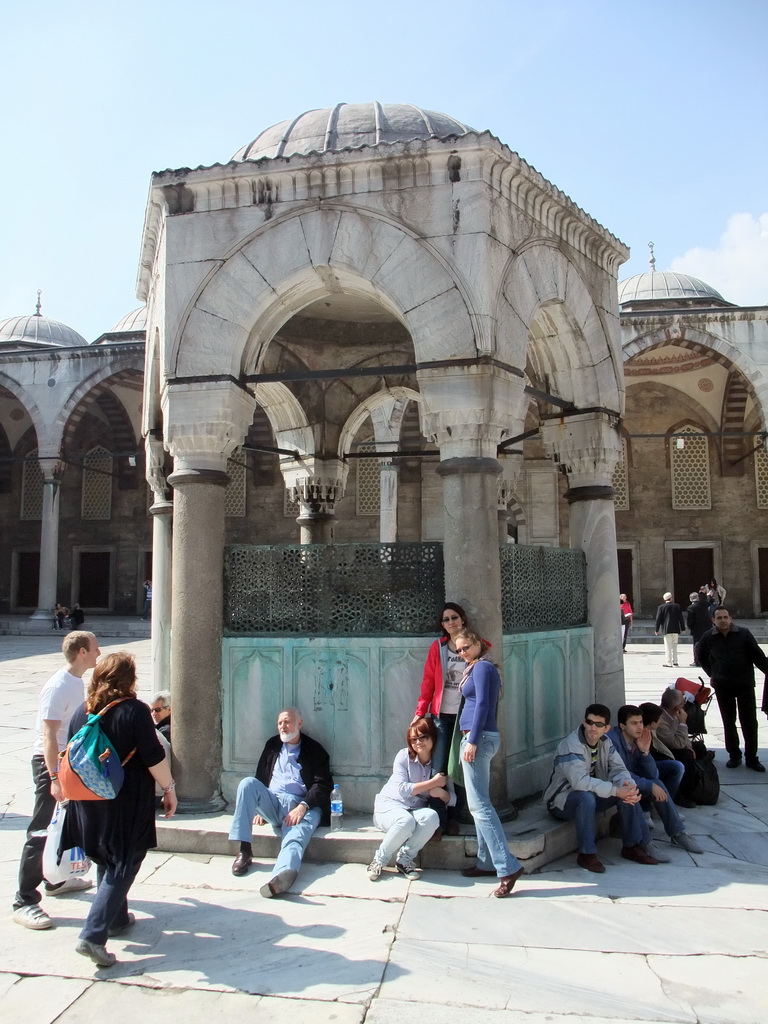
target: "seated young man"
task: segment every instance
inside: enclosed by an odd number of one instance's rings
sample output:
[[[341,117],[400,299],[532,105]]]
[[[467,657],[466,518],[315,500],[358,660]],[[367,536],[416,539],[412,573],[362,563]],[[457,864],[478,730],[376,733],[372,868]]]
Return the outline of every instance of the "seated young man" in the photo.
[[[663,713],[661,706],[650,702],[645,702],[639,705],[639,709],[642,715],[644,727],[650,730],[651,738],[651,755],[655,760],[660,779],[664,784],[673,800],[677,800],[678,790],[684,774],[685,766],[674,758],[672,751],[662,742],[658,735],[658,725]]]
[[[692,853],[704,852],[686,832],[669,792],[660,778],[657,764],[650,752],[652,737],[650,729],[643,724],[643,716],[639,707],[625,704],[618,712],[618,725],[613,727],[608,735],[641,794],[641,805],[644,810],[650,808],[652,801],[672,843]],[[667,862],[671,859],[651,841],[644,849],[659,862]]]
[[[555,818],[575,821],[578,842],[577,864],[589,871],[602,874],[606,869],[596,854],[595,814],[615,805],[620,819],[622,836],[622,858],[651,866],[660,862],[645,850],[650,842],[650,834],[640,804],[641,794],[607,734],[610,721],[610,710],[603,704],[590,704],[585,711],[583,723],[559,744],[555,753],[553,772],[543,798],[548,809]]]

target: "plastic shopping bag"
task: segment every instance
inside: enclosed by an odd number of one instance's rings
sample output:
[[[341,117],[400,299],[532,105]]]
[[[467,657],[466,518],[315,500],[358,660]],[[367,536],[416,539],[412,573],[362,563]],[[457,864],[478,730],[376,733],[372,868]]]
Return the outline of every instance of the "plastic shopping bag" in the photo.
[[[57,804],[51,822],[47,830],[47,836],[43,856],[43,874],[48,883],[53,885],[64,882],[73,877],[86,875],[90,871],[91,861],[79,847],[63,851],[61,860],[58,859],[58,849],[61,837],[66,811],[66,805]]]

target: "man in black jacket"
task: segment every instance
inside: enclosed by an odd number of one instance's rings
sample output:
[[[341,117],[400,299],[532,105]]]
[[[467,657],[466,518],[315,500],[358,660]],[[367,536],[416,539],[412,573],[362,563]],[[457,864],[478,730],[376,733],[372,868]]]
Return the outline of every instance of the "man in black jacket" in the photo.
[[[671,592],[666,592],[663,596],[664,603],[658,607],[656,617],[655,636],[661,631],[664,637],[666,660],[663,667],[678,667],[678,640],[679,634],[685,631],[685,625],[681,608],[679,604],[673,601]]]
[[[240,842],[240,850],[232,866],[232,873],[239,876],[246,874],[253,858],[252,848],[253,824],[263,825],[265,821],[272,825],[276,835],[282,835],[282,843],[272,876],[260,889],[261,896],[268,898],[288,891],[298,875],[305,849],[319,824],[328,824],[330,820],[330,794],[333,787],[328,754],[320,744],[301,731],[302,719],[297,708],[286,708],[280,712],[277,723],[278,733],[267,741],[258,763],[255,777],[243,779],[239,785],[229,838]]]
[[[699,666],[698,651],[698,645],[703,635],[711,628],[712,622],[709,610],[706,592],[700,592],[690,595],[691,603],[687,610],[687,625],[692,637],[693,647],[693,660],[690,667]]]
[[[749,630],[734,624],[727,609],[718,606],[713,613],[714,628],[702,637],[698,651],[701,667],[711,677],[724,727],[726,749],[729,755],[727,768],[736,768],[741,764],[742,756],[736,724],[737,710],[744,741],[745,766],[762,773],[766,770],[757,757],[758,731],[755,696],[754,666],[764,673],[768,673],[768,659]],[[763,703],[765,710],[766,694],[764,690]]]

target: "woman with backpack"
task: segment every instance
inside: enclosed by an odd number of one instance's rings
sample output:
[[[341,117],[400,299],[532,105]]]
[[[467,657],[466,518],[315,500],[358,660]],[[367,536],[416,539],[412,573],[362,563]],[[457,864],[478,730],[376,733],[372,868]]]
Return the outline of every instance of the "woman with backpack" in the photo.
[[[176,810],[175,784],[163,748],[159,742],[148,706],[136,697],[136,665],[131,654],[119,652],[104,657],[95,667],[83,707],[74,714],[70,726],[70,738],[93,716],[111,705],[99,721],[102,730],[111,742],[124,768],[124,784],[114,799],[69,800],[59,851],[80,846],[97,866],[97,892],[79,937],[75,950],[101,967],[111,967],[116,961],[116,956],[106,950],[107,937],[121,934],[135,924],[135,916],[128,911],[127,894],[149,849],[156,846],[154,782],[163,787],[163,805],[168,819]]]

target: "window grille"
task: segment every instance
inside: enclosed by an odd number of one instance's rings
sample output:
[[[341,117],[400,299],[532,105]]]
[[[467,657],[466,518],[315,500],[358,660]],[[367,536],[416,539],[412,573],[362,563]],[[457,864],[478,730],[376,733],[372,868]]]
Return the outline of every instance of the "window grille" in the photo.
[[[284,517],[297,518],[301,512],[298,500],[294,496],[292,489],[284,488]]]
[[[380,472],[378,459],[369,458],[356,460],[357,483],[356,502],[356,514],[360,516],[378,516],[380,512]],[[376,446],[371,439],[357,446],[357,452],[376,452]]]
[[[87,453],[83,461],[83,469],[81,511],[81,518],[85,520],[111,520],[112,482],[113,461],[107,449],[101,446],[96,446]]]
[[[692,426],[687,426],[675,433],[686,435],[669,438],[672,484],[672,508],[682,510],[711,509],[711,500],[708,439]]]
[[[630,506],[629,501],[628,478],[628,446],[626,438],[622,438],[622,455],[614,471],[612,479],[612,485],[615,492],[614,499],[615,510],[629,510]]]
[[[230,479],[225,491],[225,516],[232,517],[244,517],[246,513],[246,486],[247,478],[246,453],[240,448],[236,448],[227,460],[227,473]]]
[[[43,503],[43,475],[38,460],[38,449],[29,452],[23,465],[21,511],[20,520],[41,520]]]
[[[757,509],[768,509],[768,454],[764,448],[759,448],[754,454],[755,476],[757,503]]]

